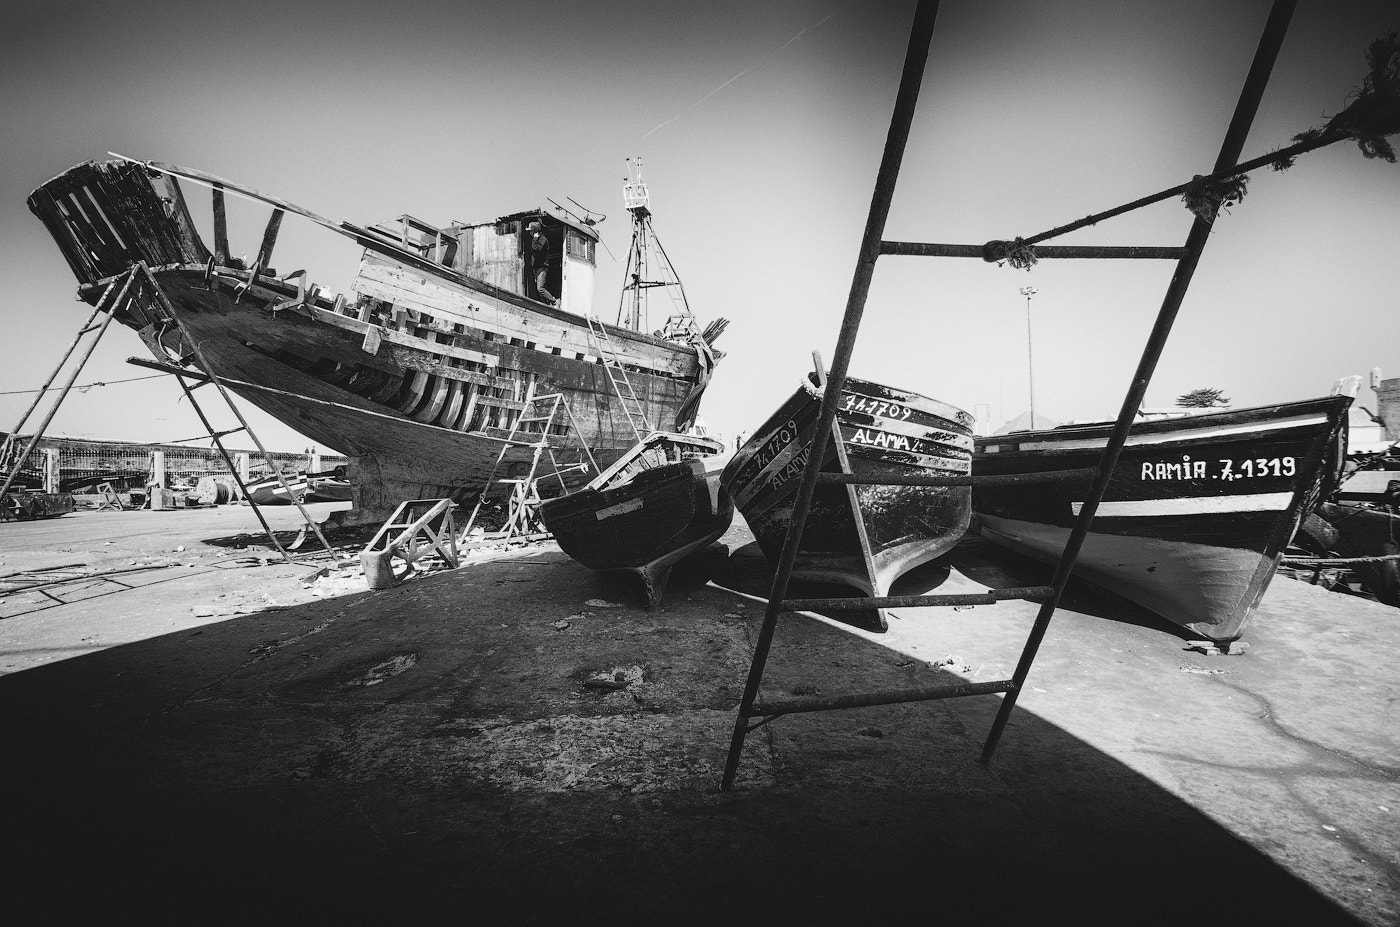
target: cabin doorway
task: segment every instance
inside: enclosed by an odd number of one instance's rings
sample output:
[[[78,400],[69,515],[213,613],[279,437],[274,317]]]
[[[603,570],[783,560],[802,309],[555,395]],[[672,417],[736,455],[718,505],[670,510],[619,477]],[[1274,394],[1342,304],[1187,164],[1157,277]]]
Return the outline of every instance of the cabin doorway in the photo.
[[[525,293],[529,297],[548,304],[555,304],[561,299],[563,291],[563,272],[562,265],[564,228],[558,226],[550,227],[537,218],[525,222],[521,251],[525,258]],[[546,246],[538,250],[533,247],[536,231],[542,236]]]

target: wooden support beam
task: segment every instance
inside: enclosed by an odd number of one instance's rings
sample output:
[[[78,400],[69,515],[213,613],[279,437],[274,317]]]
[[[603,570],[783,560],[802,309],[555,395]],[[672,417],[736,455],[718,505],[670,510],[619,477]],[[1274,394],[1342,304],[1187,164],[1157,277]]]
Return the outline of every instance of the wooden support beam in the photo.
[[[215,261],[221,266],[226,266],[229,261],[229,252],[225,200],[224,191],[221,184],[215,184],[212,188],[212,204],[215,247]]]
[[[265,269],[270,267],[272,253],[278,236],[282,219],[285,213],[281,208],[274,210],[267,224],[257,257],[256,264]]]

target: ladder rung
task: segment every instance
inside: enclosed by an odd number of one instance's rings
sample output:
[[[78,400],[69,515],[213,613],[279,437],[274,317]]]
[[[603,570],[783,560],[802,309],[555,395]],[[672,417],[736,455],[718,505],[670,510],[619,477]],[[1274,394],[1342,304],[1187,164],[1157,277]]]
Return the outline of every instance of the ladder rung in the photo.
[[[211,438],[218,439],[228,435],[238,433],[247,429],[241,426],[239,427],[214,433],[210,435]]]
[[[812,696],[756,703],[751,707],[750,716],[775,716],[785,714],[832,710],[1010,692],[1017,688],[1013,680],[994,681],[890,690],[834,696]]]
[[[810,598],[785,599],[781,604],[784,610],[808,610],[819,609],[843,611],[851,611],[878,608],[900,608],[934,606],[949,606],[991,604],[1006,600],[1022,600],[1039,601],[1048,597],[1055,587],[1047,586],[1013,587],[991,590],[985,593],[868,597]]]
[[[900,476],[881,474],[852,474],[832,472],[823,472],[818,475],[818,481],[822,483],[865,485],[952,487],[965,486],[983,486],[1028,485],[1058,483],[1089,483],[1095,472],[1094,468],[1084,468],[1055,471],[992,475],[932,476]]]
[[[98,329],[102,328],[103,323],[95,323],[81,329],[78,333],[79,336]]]
[[[1151,259],[1180,260],[1186,256],[1187,248],[1175,246],[1100,246],[1044,245],[1036,244],[1033,249],[1037,258]],[[986,245],[975,245],[911,242],[884,240],[880,242],[879,253],[885,255],[973,258],[996,261],[996,255],[989,252]]]

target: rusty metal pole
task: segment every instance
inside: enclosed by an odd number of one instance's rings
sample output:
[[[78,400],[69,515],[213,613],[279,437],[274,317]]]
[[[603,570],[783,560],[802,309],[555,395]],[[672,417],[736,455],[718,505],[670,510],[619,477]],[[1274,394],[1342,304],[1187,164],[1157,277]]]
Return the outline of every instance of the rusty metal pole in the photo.
[[[212,438],[241,491],[263,528],[266,535],[274,547],[287,563],[292,563],[293,559],[289,553],[277,539],[273,530],[262,514],[258,505],[253,502],[242,477],[214,427],[205,414],[193,394],[193,388],[187,383],[185,375],[176,374],[177,382],[206,430]]]
[[[77,378],[110,324],[113,320],[135,277],[135,269],[127,273],[124,285],[113,301],[106,317],[97,329],[97,333],[87,347],[53,404],[17,459],[16,463],[0,488],[0,497],[8,492],[23,465],[36,446],[64,400],[71,390]],[[78,337],[91,329],[91,318]],[[104,300],[110,290],[110,285],[103,295]]]
[[[1197,216],[1187,237],[1185,256],[1179,261],[1117,420],[1052,581],[1053,593],[1041,606],[1027,644],[1013,677],[1014,687],[1004,696],[980,757],[983,764],[990,761],[1072,569],[1152,377],[1209,236],[1211,223]],[[1215,165],[1217,171],[1237,162],[1294,12],[1297,0],[1275,0]]]
[[[199,344],[188,331],[171,304],[168,297],[144,261],[133,266],[143,273],[151,288],[153,298],[161,307],[163,312],[179,329],[183,342],[193,354],[206,375],[230,410],[238,420],[242,430],[253,442],[293,504],[297,507],[305,522],[334,561],[338,555],[305,508],[301,501],[297,499],[269,454],[234,403],[223,383],[208,363]],[[282,554],[291,562],[290,557],[284,549]],[[250,287],[254,278],[250,275]]]
[[[90,315],[80,328],[78,333],[48,377],[37,391],[34,399],[22,415],[0,446],[0,461],[4,460],[6,451],[14,444],[27,421],[44,397],[53,382],[66,364],[81,339],[81,335],[92,329],[92,323],[118,281],[112,278],[95,304]]]
[[[822,399],[820,416],[814,431],[807,462],[769,596],[745,688],[738,710],[720,790],[731,789],[766,663],[814,493],[850,361],[883,236],[883,232],[916,107],[939,4],[937,0],[920,0],[914,18],[901,79],[845,312]]]

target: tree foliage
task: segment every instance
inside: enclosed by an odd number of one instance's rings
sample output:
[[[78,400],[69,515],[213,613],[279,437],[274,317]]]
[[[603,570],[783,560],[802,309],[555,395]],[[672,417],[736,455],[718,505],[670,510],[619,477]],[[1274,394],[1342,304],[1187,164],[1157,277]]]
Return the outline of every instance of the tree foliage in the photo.
[[[1231,400],[1223,395],[1223,390],[1206,387],[1193,390],[1178,397],[1175,402],[1176,406],[1186,408],[1211,408],[1228,406]]]

